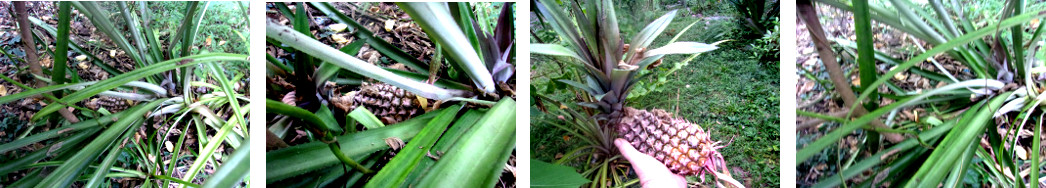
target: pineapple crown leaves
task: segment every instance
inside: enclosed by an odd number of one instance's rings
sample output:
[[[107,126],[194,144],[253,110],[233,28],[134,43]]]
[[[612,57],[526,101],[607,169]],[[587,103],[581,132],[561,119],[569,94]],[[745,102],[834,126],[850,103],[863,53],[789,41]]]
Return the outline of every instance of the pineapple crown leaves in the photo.
[[[495,83],[500,82],[507,82],[515,72],[512,64],[508,61],[514,45],[515,41],[513,33],[514,29],[512,8],[514,3],[509,2],[503,5],[493,32],[491,33],[483,31],[477,22],[473,21],[471,25],[473,30],[477,33],[476,36],[479,40],[479,45],[482,58],[488,70],[493,76]]]
[[[487,32],[482,30],[474,15],[470,11],[468,3],[400,3],[406,12],[411,15],[424,30],[431,37],[437,42],[443,44],[443,48],[455,65],[463,70],[481,90],[490,93],[494,92],[494,85],[500,82],[507,82],[514,74],[514,66],[508,61],[515,42],[513,35],[514,27],[512,9],[514,3],[504,3],[493,32]],[[437,13],[425,12],[427,11],[438,11]]]
[[[460,25],[486,67],[492,76],[495,83],[502,83],[507,82],[514,74],[514,66],[508,62],[515,42],[513,33],[514,29],[513,18],[513,7],[514,3],[509,2],[502,5],[495,27],[491,32],[484,31],[480,26],[480,22],[476,21],[478,16],[469,11],[461,11],[469,9],[469,3],[462,2],[455,4],[458,6],[450,6],[450,10],[455,19]]]
[[[667,45],[651,50],[647,50],[656,38],[666,29],[678,13],[674,9],[649,24],[631,39],[630,46],[623,43],[611,0],[588,0],[582,5],[578,2],[564,2],[573,15],[573,19],[553,0],[539,0],[536,4],[540,14],[547,18],[552,28],[567,45],[563,46],[556,44],[532,44],[531,52],[538,54],[573,57],[581,62],[572,64],[585,69],[585,84],[567,80],[558,81],[589,92],[599,102],[583,104],[585,106],[597,106],[604,111],[609,112],[621,108],[613,106],[623,103],[633,85],[649,74],[639,75],[639,71],[646,68],[666,55],[675,54],[697,54],[717,49],[716,45],[724,41],[708,44],[696,42],[671,42]],[[583,11],[580,6],[586,6]]]

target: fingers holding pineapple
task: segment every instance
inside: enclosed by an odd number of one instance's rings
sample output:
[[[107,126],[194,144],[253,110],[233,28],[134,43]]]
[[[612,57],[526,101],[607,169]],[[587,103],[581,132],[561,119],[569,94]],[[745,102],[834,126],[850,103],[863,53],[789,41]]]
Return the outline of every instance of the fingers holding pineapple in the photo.
[[[644,187],[687,187],[687,180],[682,176],[675,174],[662,163],[653,157],[645,154],[635,149],[629,142],[624,139],[618,138],[614,142],[623,157],[627,159],[635,170],[640,179],[641,185]]]

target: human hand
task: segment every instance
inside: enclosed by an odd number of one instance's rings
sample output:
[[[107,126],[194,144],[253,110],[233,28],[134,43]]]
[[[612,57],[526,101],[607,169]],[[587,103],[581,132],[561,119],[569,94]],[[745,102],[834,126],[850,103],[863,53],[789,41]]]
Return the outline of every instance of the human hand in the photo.
[[[641,185],[648,188],[655,187],[659,188],[674,187],[687,187],[687,180],[682,176],[673,173],[662,163],[656,159],[637,150],[626,140],[619,138],[614,140],[614,142],[623,156],[629,161],[639,177]]]

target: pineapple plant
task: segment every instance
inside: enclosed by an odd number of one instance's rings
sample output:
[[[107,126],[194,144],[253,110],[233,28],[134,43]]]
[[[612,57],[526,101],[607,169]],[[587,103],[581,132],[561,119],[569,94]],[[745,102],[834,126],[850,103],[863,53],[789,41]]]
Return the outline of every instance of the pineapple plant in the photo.
[[[5,92],[0,98],[0,105],[7,109],[18,106],[22,115],[13,125],[7,116],[0,117],[9,127],[0,131],[20,135],[0,139],[0,187],[132,187],[152,185],[156,187],[238,187],[251,184],[248,177],[250,151],[247,124],[249,96],[245,90],[234,85],[244,85],[248,67],[247,40],[231,41],[225,45],[232,53],[216,52],[197,40],[193,40],[197,33],[215,33],[214,38],[227,38],[231,34],[245,36],[248,29],[245,17],[229,17],[236,12],[246,14],[247,3],[225,2],[67,2],[0,2],[0,6],[14,6],[11,17],[18,20],[17,27],[22,32],[16,36],[22,38],[23,63],[5,65],[36,67],[32,72],[10,71],[0,74],[2,85],[19,87],[17,92]],[[147,24],[169,15],[176,15],[184,21],[161,24]],[[209,92],[190,92],[201,87],[211,88]],[[152,32],[172,33],[162,39]],[[15,27],[14,22],[4,22],[2,27]],[[5,43],[3,48],[7,49],[14,43]]]
[[[569,80],[558,80],[588,93],[578,105],[598,109],[599,113],[594,115],[602,132],[615,132],[616,136],[627,140],[638,150],[654,157],[663,163],[675,173],[682,175],[703,175],[707,172],[726,182],[735,182],[729,177],[722,156],[716,151],[721,147],[698,125],[659,109],[644,110],[626,106],[626,100],[633,85],[640,81],[643,75],[640,71],[660,64],[660,58],[670,54],[698,54],[716,49],[716,43],[710,44],[695,42],[671,42],[663,47],[651,49],[651,45],[655,38],[662,33],[676,15],[676,11],[672,11],[650,23],[627,44],[622,40],[612,2],[608,0],[588,0],[582,3],[572,2],[564,2],[572,11],[573,19],[555,1],[542,0],[537,3],[538,12],[550,22],[553,29],[567,45],[551,44],[532,44],[531,52],[539,54],[571,57],[578,61],[571,62],[582,70],[581,82]]]
[[[493,187],[504,179],[514,178],[515,174],[505,173],[514,152],[515,138],[515,95],[513,19],[514,3],[461,3],[457,2],[357,3],[315,3],[269,3],[273,14],[266,24],[270,77],[274,84],[265,105],[272,123],[267,129],[273,139],[266,139],[274,147],[266,153],[267,166],[266,183],[276,187],[326,187],[341,183],[369,187]],[[412,35],[405,38],[428,38],[433,45],[432,56],[415,57],[401,49],[404,40],[388,40],[383,37]],[[371,11],[391,16],[378,21],[342,14],[342,7],[369,7],[380,11]],[[323,33],[350,39],[355,42],[325,43]],[[312,26],[326,24],[344,26],[345,30],[318,31]],[[380,63],[363,61],[378,54],[391,61]],[[495,22],[484,22],[478,18],[495,18],[488,14],[499,9]],[[316,22],[315,18],[330,18],[331,23]],[[386,29],[368,27],[374,24],[385,24]],[[315,174],[322,174],[323,178],[314,179]],[[303,129],[302,134],[291,129]],[[449,178],[461,181],[443,181]],[[304,163],[301,158],[312,159]]]

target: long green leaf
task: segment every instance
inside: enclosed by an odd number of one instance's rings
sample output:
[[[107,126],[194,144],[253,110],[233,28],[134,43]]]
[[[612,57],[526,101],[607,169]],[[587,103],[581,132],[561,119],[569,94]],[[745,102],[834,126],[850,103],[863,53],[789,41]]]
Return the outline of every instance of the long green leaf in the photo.
[[[548,19],[551,24],[553,29],[557,34],[561,35],[561,39],[567,43],[577,54],[583,58],[582,62],[595,70],[606,70],[597,72],[608,72],[607,68],[599,61],[595,60],[589,51],[586,41],[582,40],[581,34],[579,34],[577,27],[566,14],[556,1],[550,0],[540,0],[537,4],[538,11]]]
[[[936,46],[926,52],[914,57],[902,64],[897,66],[877,79],[876,81],[871,84],[862,86],[863,91],[856,101],[863,101],[869,97],[871,93],[875,92],[880,85],[893,78],[897,74],[901,72],[906,71],[917,63],[922,62],[926,59],[940,53],[948,51],[979,39],[985,36],[995,32],[1000,28],[1010,27],[1037,18],[1041,18],[1046,16],[1046,10],[1041,11],[1030,12],[1004,20],[998,24],[988,26],[969,33],[960,37],[951,40],[941,45]],[[855,103],[850,109],[854,109],[858,104]]]
[[[459,27],[464,33],[470,44],[474,50],[478,52],[482,50],[480,46],[479,35],[483,34],[481,33],[477,34],[477,30],[473,29],[474,23],[476,17],[472,13],[471,9],[468,2],[448,2],[448,8],[450,12],[452,17],[458,23],[455,26]],[[447,27],[452,27],[450,26],[444,26]]]
[[[417,136],[413,139],[391,160],[374,177],[365,187],[402,187],[406,179],[409,174],[427,154],[432,152],[432,147],[455,118],[462,106],[452,106],[445,109],[425,126]]]
[[[479,90],[489,93],[493,93],[496,87],[491,74],[487,69],[476,50],[468,41],[460,27],[455,27],[457,24],[451,16],[449,9],[445,3],[427,2],[408,2],[396,4],[410,15],[415,22],[424,29],[430,38],[443,45],[443,49],[447,54],[458,66],[464,70],[471,80],[475,83]]]
[[[144,56],[147,52],[148,48],[146,47],[145,40],[142,39],[142,32],[140,32],[141,28],[137,23],[139,23],[134,17],[134,16],[128,7],[127,2],[121,1],[117,3],[120,9],[120,14],[124,17],[125,24],[130,31],[129,34],[134,41],[137,46],[136,51],[130,51],[127,53],[137,53],[142,54],[143,58],[139,65],[147,65],[152,63],[151,59]]]
[[[49,92],[62,90],[67,89],[71,89],[78,88],[91,85],[98,82],[83,82],[81,83],[70,83],[59,85],[55,85],[34,89],[29,90],[13,94],[6,96],[0,97],[0,104],[5,104],[17,100]]]
[[[269,99],[266,99],[266,110],[270,113],[280,114],[289,116],[301,119],[309,123],[322,130],[339,132],[343,130],[339,126],[332,124],[326,123],[325,121],[321,120],[319,116],[303,109],[280,102]]]
[[[116,137],[129,130],[132,132],[140,126],[131,126],[134,122],[138,122],[144,118],[143,115],[147,112],[152,110],[163,101],[158,100],[146,104],[133,107],[127,111],[132,111],[121,118],[95,138],[81,150],[66,161],[43,180],[43,182],[35,187],[69,187],[90,162],[94,160],[103,150],[116,141]]]
[[[101,164],[97,165],[93,174],[89,179],[85,187],[99,187],[110,172],[110,167],[115,163],[117,158],[121,156],[122,152],[122,147],[119,143],[121,142],[112,142],[110,146],[104,149],[109,153],[103,160]],[[127,131],[121,136],[116,140],[124,141],[125,140],[135,133],[134,131]]]
[[[122,72],[103,62],[98,58],[91,53],[85,50],[76,43],[68,43],[68,46],[72,48],[72,50],[83,55],[87,56],[90,61],[94,64],[110,74],[114,75],[121,74]],[[28,18],[36,25],[52,35],[57,37],[58,33],[57,28],[53,27],[49,25],[43,21],[34,17]]]
[[[8,143],[0,144],[0,154],[15,150],[34,143],[62,136],[67,134],[85,129],[96,127],[99,125],[105,125],[113,122],[115,117],[121,117],[129,111],[122,111],[114,114],[107,115],[91,120],[87,120],[48,131],[40,133],[35,133],[34,135],[14,140]]]
[[[207,62],[207,67],[209,67],[212,75],[217,81],[225,94],[226,99],[234,113],[232,119],[237,120],[236,123],[242,128],[246,128],[247,122],[241,114],[244,114],[239,107],[239,100],[236,98],[237,94],[232,85],[234,85],[230,81],[226,76],[223,69],[218,67],[215,63],[211,62]]]
[[[54,64],[51,77],[53,82],[52,84],[62,84],[66,82],[66,77],[65,79],[68,58],[67,53],[68,49],[70,24],[72,20],[70,13],[71,6],[70,2],[59,2],[59,13],[58,32],[56,44],[56,48],[54,54]],[[63,96],[61,92],[55,92],[54,94],[59,97]]]
[[[250,163],[250,147],[240,147],[231,155],[226,159],[224,159],[222,164],[215,173],[210,175],[205,183],[202,187],[207,188],[218,188],[235,187],[249,175]],[[245,143],[250,143],[249,140],[245,140]]]
[[[1014,74],[1018,75],[1023,76],[1025,71],[1024,60],[1025,60],[1024,53],[1025,50],[1023,45],[1023,41],[1024,29],[1022,28],[1023,24],[1019,23],[1011,28],[1012,46],[1011,52],[1012,50],[1014,54],[1012,60],[1014,64],[1013,67],[1018,71]],[[1013,0],[1008,3],[1012,3],[1013,15],[1017,15],[1021,14],[1025,5],[1023,0]]]
[[[946,173],[955,163],[962,154],[967,148],[960,146],[966,146],[975,140],[980,140],[980,135],[985,132],[985,128],[992,120],[991,115],[1005,102],[1006,97],[995,97],[983,107],[978,110],[977,113],[972,115],[972,118],[965,118],[959,124],[964,126],[953,130],[945,137],[942,145],[938,145],[928,159],[928,162],[921,166],[914,176],[913,180],[908,182],[907,187],[918,186],[918,187],[937,186],[945,177],[949,173]],[[999,95],[1002,96],[1008,96],[1010,92]]]
[[[204,6],[203,10],[198,13],[196,10],[199,3],[191,3],[188,12],[185,16],[182,27],[184,28],[184,33],[180,36],[183,38],[175,38],[181,41],[181,52],[178,56],[188,56],[195,40],[196,34],[198,30],[200,24],[208,8],[209,8],[210,2],[204,2]]]
[[[561,56],[572,57],[580,61],[585,60],[575,52],[567,48],[560,45],[554,44],[543,44],[533,43],[529,45],[531,45],[530,52],[532,53],[546,55]]]
[[[861,86],[869,86],[876,79],[878,72],[878,68],[875,63],[871,27],[871,20],[869,15],[868,0],[854,0],[854,19],[858,53],[857,59],[859,67],[859,74]],[[868,110],[874,110],[878,105],[878,94],[873,94],[869,96],[873,99],[869,101],[863,106]]]
[[[194,179],[197,173],[204,168],[204,166],[211,158],[218,146],[222,145],[227,137],[232,128],[237,127],[236,124],[226,124],[212,137],[206,142],[206,146],[199,151],[199,154],[186,173],[182,178],[183,181],[189,182]],[[183,188],[187,186],[185,183],[180,186]]]
[[[1040,161],[1041,153],[1039,153],[1041,150],[1041,130],[1043,125],[1043,121],[1046,121],[1040,115],[1038,124],[1034,126],[1032,149],[1031,158],[1030,156],[1031,164],[1031,169],[1039,169],[1040,165]],[[1031,185],[1039,185],[1038,181],[1040,174],[1039,170],[1031,170],[1030,180],[1037,180],[1032,182],[1036,182]]]
[[[367,77],[371,78],[396,86],[426,98],[441,100],[465,95],[464,91],[443,89],[432,85],[420,82],[394,74],[377,66],[373,65],[347,54],[342,53],[338,50],[330,47],[318,41],[312,39],[285,26],[270,21],[266,25],[267,37],[274,39],[320,59]]]
[[[466,112],[455,120],[454,124],[446,131],[445,131],[440,139],[428,152],[433,155],[438,155],[456,145],[460,138],[470,130],[483,115],[486,109],[474,109]],[[406,179],[408,181],[403,184],[415,185],[422,179],[421,177],[427,176],[432,167],[438,160],[431,158],[422,159]]]
[[[847,180],[885,161],[883,159],[900,152],[907,151],[919,145],[919,141],[915,139],[910,139],[893,146],[873,155],[864,158],[860,161],[850,166],[841,172],[835,175],[825,177],[819,182],[812,187],[818,188],[839,187],[843,180]],[[950,121],[949,123],[939,126],[937,126],[927,131],[922,132],[919,136],[921,140],[928,140],[936,138],[951,130],[958,121]]]
[[[489,110],[486,115],[477,122],[474,128],[467,133],[434,165],[428,175],[422,179],[417,187],[493,187],[500,176],[504,165],[515,147],[515,101],[509,98],[504,98]],[[456,181],[445,181],[452,178]]]
[[[64,104],[72,104],[76,103],[105,91],[109,90],[129,82],[141,79],[145,77],[160,73],[177,68],[192,66],[202,62],[221,61],[246,61],[246,55],[242,55],[222,53],[210,53],[173,59],[136,69],[136,70],[115,76],[107,80],[100,81],[96,84],[63,97],[60,102],[48,105],[35,114],[32,119],[37,120],[42,117],[50,114],[65,106]]]
[[[356,108],[351,112],[347,115],[361,124],[368,129],[380,128],[386,126],[371,112],[365,108]]]
[[[534,159],[530,159],[531,164],[531,175],[534,180],[531,187],[554,188],[561,188],[578,187],[592,181],[587,179],[576,171],[573,167],[559,164],[552,164]]]
[[[975,88],[980,88],[999,89],[1003,87],[1003,83],[995,80],[977,79],[975,80],[970,80],[952,84],[929,91],[922,94],[904,99],[878,109],[856,119],[832,131],[804,147],[798,150],[796,158],[796,165],[800,165],[805,161],[845,136],[851,134],[851,132],[865,125],[890,111],[911,105],[933,95],[958,89]]]
[[[76,6],[80,13],[85,15],[97,29],[101,31],[109,37],[116,45],[122,49],[136,62],[142,62],[142,59],[139,53],[134,53],[139,51],[132,47],[126,38],[108,18],[111,14],[104,9],[96,2],[72,2],[74,6]]]
[[[661,34],[669,25],[676,15],[677,11],[673,10],[650,23],[642,30],[631,40],[631,44],[630,49],[645,49],[650,46],[656,37],[661,35]],[[629,50],[626,54],[626,60],[633,58],[636,54],[636,50]]]
[[[62,155],[67,155],[67,151],[75,148],[78,152],[82,147],[83,140],[93,137],[101,128],[93,128],[74,133],[70,136],[61,138],[56,142],[45,149],[37,150],[13,160],[3,162],[0,166],[0,175],[6,175],[17,170],[21,170],[26,168],[33,163],[42,160],[46,157],[50,157]],[[39,177],[41,181],[43,177]]]
[[[351,18],[343,14],[328,3],[324,2],[312,2],[313,7],[326,14],[331,19],[348,25],[356,33],[355,35],[368,43],[371,47],[379,52],[383,55],[397,62],[402,63],[419,73],[428,73],[428,64],[421,61],[394,46],[381,38],[375,37],[373,33]]]
[[[711,51],[719,48],[713,44],[708,44],[696,42],[675,42],[666,45],[659,48],[648,51],[645,53],[643,58],[652,57],[656,57],[660,55],[677,54],[696,54]]]
[[[339,160],[332,154],[326,143],[316,141],[310,143],[298,145],[266,153],[266,183],[271,183],[338,164]],[[384,127],[345,135],[337,137],[338,142],[341,146],[344,154],[351,157],[360,158],[364,155],[389,147],[384,139],[391,138],[398,138],[407,141],[415,136],[435,115],[440,113],[443,109],[431,112],[397,124]]]
[[[142,22],[141,24],[143,28],[142,30],[146,38],[148,44],[148,53],[153,62],[158,62],[162,60],[164,52],[159,48],[160,43],[158,38],[153,32],[152,27],[150,23],[152,23],[151,12],[147,7],[148,2],[139,2],[138,5],[141,12],[142,18]]]

